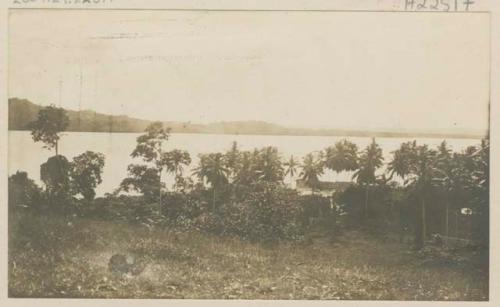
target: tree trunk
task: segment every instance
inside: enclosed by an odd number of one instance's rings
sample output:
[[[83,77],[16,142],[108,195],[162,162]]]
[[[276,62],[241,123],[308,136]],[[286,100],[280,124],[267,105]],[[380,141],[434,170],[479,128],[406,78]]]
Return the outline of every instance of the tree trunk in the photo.
[[[162,170],[161,168],[159,171],[159,212],[161,212],[162,208],[162,184],[161,180]]]
[[[426,204],[424,199],[422,199],[422,246],[424,245],[426,238],[426,229],[427,231],[426,222]]]
[[[449,203],[447,199],[445,201],[446,211],[445,224],[446,230],[445,228],[445,233],[448,238],[449,234]]]
[[[55,146],[55,151],[57,157],[58,154],[58,141],[56,141]]]
[[[216,198],[216,190],[214,185],[213,190],[213,211],[215,214],[216,209],[215,211],[216,208],[215,206]]]
[[[365,194],[365,219],[368,219],[368,199],[369,193],[368,188],[369,190],[369,185],[366,185]]]

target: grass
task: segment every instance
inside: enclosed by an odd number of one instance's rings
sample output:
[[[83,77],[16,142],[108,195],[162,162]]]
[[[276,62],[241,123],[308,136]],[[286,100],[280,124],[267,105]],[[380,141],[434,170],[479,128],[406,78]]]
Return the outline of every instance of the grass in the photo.
[[[345,231],[333,240],[319,236],[304,243],[282,243],[262,245],[233,238],[224,238],[202,233],[154,229],[118,222],[108,222],[83,219],[74,219],[69,222],[59,217],[26,216],[10,219],[9,260],[9,297],[125,298],[251,299],[289,299],[424,300],[488,300],[488,270],[479,264],[481,255],[471,251],[453,254],[454,258],[429,250],[417,253],[393,239],[381,239],[358,231]],[[112,273],[108,268],[109,258],[118,253],[131,256],[144,265],[144,270],[138,275]]]

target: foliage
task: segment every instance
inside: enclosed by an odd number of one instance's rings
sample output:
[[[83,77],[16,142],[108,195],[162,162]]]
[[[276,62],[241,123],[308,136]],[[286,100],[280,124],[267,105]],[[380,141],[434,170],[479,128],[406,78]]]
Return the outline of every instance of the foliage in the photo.
[[[143,194],[146,201],[151,202],[155,201],[157,194],[160,201],[160,207],[162,190],[165,186],[161,180],[162,171],[167,167],[179,169],[181,162],[177,165],[172,165],[172,157],[167,155],[162,149],[164,143],[169,139],[170,133],[170,128],[164,128],[162,122],[154,122],[145,129],[145,133],[136,138],[137,143],[136,147],[130,155],[134,158],[141,158],[147,165],[130,164],[127,169],[129,176],[122,181],[120,185],[120,189],[126,191],[133,190]]]
[[[302,226],[305,229],[311,228],[319,226],[325,230],[330,232],[336,228],[337,211],[331,207],[331,203],[329,199],[320,195],[312,195],[305,195],[300,197],[300,205],[302,209],[301,216],[301,220]]]
[[[149,167],[145,165],[130,164],[127,169],[128,173],[128,177],[123,180],[120,185],[120,189],[126,192],[135,191],[141,193],[144,197],[146,201],[150,202],[154,202],[159,192],[160,188],[159,184],[160,178],[158,170],[155,168]]]
[[[266,182],[271,183],[280,183],[283,181],[284,171],[279,153],[277,148],[269,146],[261,149],[258,154],[255,162],[255,172],[257,176],[257,180]]]
[[[408,142],[402,143],[399,149],[393,152],[393,159],[389,162],[388,166],[388,170],[392,179],[393,175],[396,174],[404,180],[410,173],[410,167],[411,167],[410,163],[414,158],[415,150],[416,146],[416,141],[412,142]]]
[[[29,124],[34,142],[42,141],[45,145],[43,146],[48,149],[55,148],[56,154],[58,156],[58,142],[60,138],[59,133],[65,130],[69,124],[69,119],[65,110],[51,105],[52,106],[45,107],[39,110],[37,119]]]
[[[213,231],[224,234],[234,235],[253,240],[265,240],[296,239],[302,234],[303,230],[300,223],[302,208],[300,204],[298,195],[294,191],[288,190],[276,184],[270,183],[265,183],[266,188],[260,191],[250,192],[242,202],[231,202],[225,203],[221,209],[224,213],[221,217],[217,227]]]
[[[257,180],[257,176],[255,168],[255,160],[258,155],[258,151],[251,152],[249,151],[240,152],[239,158],[239,162],[234,172],[234,177],[233,184],[240,186],[250,186],[254,184]]]
[[[233,142],[230,149],[224,154],[224,163],[226,166],[229,172],[229,176],[231,180],[233,180],[237,173],[241,162],[241,153],[239,149],[238,150],[238,146],[237,142]]]
[[[51,157],[40,167],[41,179],[44,182],[46,194],[51,205],[56,206],[61,208],[67,202],[68,202],[71,196],[71,164],[63,155],[58,155]]]
[[[322,160],[317,156],[311,153],[304,157],[302,165],[302,171],[300,175],[302,180],[304,180],[306,185],[310,187],[313,191],[318,188],[320,182],[319,178],[324,172]]]
[[[471,195],[472,196],[468,206],[473,209],[478,219],[478,232],[479,240],[483,241],[486,245],[489,244],[489,215],[490,207],[489,205],[490,201],[489,197],[490,177],[489,168],[490,170],[490,145],[488,140],[482,140],[482,141],[479,147],[472,155],[467,155],[468,159],[471,159],[474,166],[470,171],[471,177],[470,187]]]
[[[387,219],[394,217],[392,211],[391,204],[397,204],[396,198],[397,196],[389,186],[383,185],[375,185],[370,188],[370,205],[368,208],[368,214],[373,222],[372,224],[377,224],[381,227],[388,226],[383,224],[388,222]],[[355,225],[359,223],[359,219],[363,217],[364,212],[365,188],[358,185],[352,185],[344,191],[334,195],[335,203],[340,206],[347,214],[349,224]]]
[[[175,149],[171,151],[162,154],[162,160],[161,165],[165,166],[168,173],[171,173],[175,175],[175,188],[180,189],[185,183],[182,176],[183,172],[185,166],[188,166],[191,162],[191,158],[188,151]]]
[[[135,158],[138,157],[142,158],[145,162],[151,162],[155,163],[156,167],[160,170],[163,166],[162,160],[162,147],[164,142],[168,141],[170,134],[170,130],[164,128],[162,123],[158,122],[154,122],[145,129],[145,133],[137,138],[137,143],[136,147],[132,153],[131,156]]]
[[[199,156],[200,160],[199,164],[194,170],[193,174],[197,176],[201,181],[205,181],[215,188],[228,183],[228,170],[224,163],[223,154],[219,153],[213,153],[209,154],[204,154]]]
[[[105,159],[104,154],[88,151],[73,158],[73,162],[71,164],[71,172],[72,184],[75,194],[81,194],[87,201],[92,200],[95,196],[95,189],[102,181],[101,175],[104,167]]]
[[[325,167],[338,173],[345,171],[354,171],[359,167],[358,162],[358,149],[357,145],[353,143],[346,140],[341,140],[343,141],[336,142],[334,146],[326,148],[325,153]]]
[[[208,212],[208,202],[205,200],[206,196],[202,195],[200,191],[194,192],[188,193],[170,192],[165,195],[165,200],[162,207],[162,213],[165,217],[171,221],[179,222],[181,220],[192,220],[199,216],[204,212]]]
[[[294,159],[293,155],[292,155],[289,160],[288,160],[282,165],[285,167],[285,171],[284,175],[286,176],[295,177],[296,174],[299,166],[299,162],[298,161]]]
[[[9,211],[14,211],[17,207],[32,208],[39,208],[43,202],[43,198],[42,191],[36,184],[33,180],[29,178],[27,173],[18,171],[9,177],[8,182],[8,197]]]
[[[229,183],[228,177],[229,171],[225,165],[224,160],[224,155],[221,153],[213,153],[209,154],[204,154],[199,156],[200,159],[199,164],[194,170],[193,173],[202,183],[205,181],[211,185],[212,193],[213,196],[212,201],[212,206],[214,212],[216,209],[216,204],[217,190],[224,187],[225,185]]]
[[[375,173],[377,169],[381,167],[383,162],[382,150],[378,144],[376,143],[375,139],[372,139],[372,143],[363,151],[359,158],[359,164],[358,168],[353,176],[353,178],[357,180],[358,183],[366,184],[370,184],[375,183],[376,179]]]

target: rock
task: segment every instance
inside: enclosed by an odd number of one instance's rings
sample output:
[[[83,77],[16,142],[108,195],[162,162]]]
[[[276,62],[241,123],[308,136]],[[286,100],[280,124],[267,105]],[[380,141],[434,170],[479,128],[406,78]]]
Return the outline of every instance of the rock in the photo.
[[[110,259],[108,265],[109,270],[113,273],[118,274],[127,274],[129,273],[133,275],[139,275],[143,271],[145,267],[145,262],[141,261],[130,255],[126,256],[122,254],[114,254]]]
[[[127,257],[125,255],[121,254],[114,254],[110,259],[108,265],[109,270],[113,273],[124,274],[128,273],[130,269],[130,265],[127,261]]]

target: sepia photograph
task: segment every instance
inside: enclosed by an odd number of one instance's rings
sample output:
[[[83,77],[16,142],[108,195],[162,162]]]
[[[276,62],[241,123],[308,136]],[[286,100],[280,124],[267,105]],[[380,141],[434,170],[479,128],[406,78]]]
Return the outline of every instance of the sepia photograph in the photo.
[[[334,11],[162,10],[8,9],[8,117],[7,168],[8,188],[8,298],[93,298],[279,300],[489,301],[490,253],[490,15],[486,13],[414,13]]]

